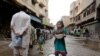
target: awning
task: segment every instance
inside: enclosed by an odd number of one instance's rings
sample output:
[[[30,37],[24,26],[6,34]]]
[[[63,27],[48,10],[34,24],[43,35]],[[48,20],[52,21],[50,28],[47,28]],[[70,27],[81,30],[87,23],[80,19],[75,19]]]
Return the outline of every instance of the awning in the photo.
[[[41,23],[41,20],[38,18],[34,16],[30,15],[31,16],[31,20],[33,20],[39,23]]]

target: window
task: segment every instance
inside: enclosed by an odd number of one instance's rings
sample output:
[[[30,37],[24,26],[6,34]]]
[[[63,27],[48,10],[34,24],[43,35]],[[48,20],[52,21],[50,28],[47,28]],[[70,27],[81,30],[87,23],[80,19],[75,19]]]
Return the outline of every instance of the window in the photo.
[[[91,8],[91,12],[94,12],[95,10],[95,4],[93,4]]]
[[[72,20],[72,22],[75,22],[75,17],[73,17]]]
[[[42,19],[44,16],[40,14],[39,17],[40,18]]]
[[[70,18],[70,21],[73,22],[73,18]]]
[[[72,11],[70,11],[71,16],[72,15]]]
[[[33,5],[34,5],[39,1],[36,0],[31,0]]]
[[[86,12],[84,12],[83,15],[83,17],[86,17]]]
[[[80,20],[80,14],[77,18],[77,20]]]
[[[77,17],[76,15],[75,20],[77,23]]]
[[[91,11],[90,7],[87,11],[87,15],[91,14],[90,13],[90,9]]]
[[[47,12],[47,9],[45,9],[45,12]]]
[[[42,3],[41,3],[38,5],[42,8],[46,6]]]
[[[77,14],[78,11],[78,6],[75,8]]]

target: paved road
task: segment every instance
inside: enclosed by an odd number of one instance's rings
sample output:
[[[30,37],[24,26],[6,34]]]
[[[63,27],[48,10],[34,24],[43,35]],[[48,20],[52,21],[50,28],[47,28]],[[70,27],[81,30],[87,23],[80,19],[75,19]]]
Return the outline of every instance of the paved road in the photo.
[[[80,42],[78,41],[83,39],[76,39],[76,38],[71,36],[67,36],[65,40],[66,40],[66,47],[68,52],[68,56],[100,56],[100,52],[98,52],[94,50],[93,50],[90,48],[84,46],[84,42]],[[45,56],[47,56],[49,54],[54,53],[54,47],[53,42],[54,44],[54,38],[52,39],[47,41],[47,42],[44,46],[44,48],[45,52],[44,50]]]
[[[78,39],[74,37],[70,36],[68,36],[65,38],[66,42],[66,46],[68,53],[68,55],[66,56],[100,56],[100,52],[92,49],[83,45],[85,44],[82,42],[78,42],[82,40],[83,39]],[[51,39],[46,41],[46,42],[43,47],[44,52],[43,50],[44,55],[42,55],[38,52],[40,51],[36,49],[38,49],[38,45],[35,45],[33,49],[30,50],[30,54],[32,54],[29,56],[48,56],[50,54],[54,53],[54,38]],[[0,56],[12,56],[12,50],[8,47],[9,41],[0,41]]]
[[[0,56],[12,56],[12,52],[10,48],[8,47],[9,41],[0,41]]]

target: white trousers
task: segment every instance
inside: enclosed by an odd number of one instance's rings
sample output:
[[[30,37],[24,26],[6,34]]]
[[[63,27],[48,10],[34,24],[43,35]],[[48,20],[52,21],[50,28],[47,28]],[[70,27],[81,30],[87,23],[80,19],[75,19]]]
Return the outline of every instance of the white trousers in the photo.
[[[23,48],[18,49],[14,48],[13,51],[14,54],[12,55],[15,56],[20,56],[18,55],[24,56],[28,56],[29,47],[27,48],[25,48],[21,49]]]

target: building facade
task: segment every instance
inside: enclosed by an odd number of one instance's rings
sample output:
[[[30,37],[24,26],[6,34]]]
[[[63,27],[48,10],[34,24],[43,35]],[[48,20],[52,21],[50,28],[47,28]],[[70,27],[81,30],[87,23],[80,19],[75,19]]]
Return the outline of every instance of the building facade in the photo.
[[[98,31],[100,27],[99,26],[100,24],[98,20],[97,21],[97,17],[99,14],[97,12],[97,8],[96,8],[98,5],[97,1],[98,2],[97,0],[77,0],[76,3],[77,5],[78,3],[78,7],[76,6],[78,8],[77,12],[74,17],[71,17],[71,19],[75,24],[77,26],[85,28],[88,28],[89,31],[92,39],[92,36],[94,38],[98,38],[100,33],[100,31]],[[98,11],[99,11],[99,10],[98,9]],[[99,17],[98,16],[98,18],[99,18]]]
[[[75,1],[71,4],[70,9],[71,7],[70,13],[71,17],[71,21],[76,23],[76,20],[78,22],[84,20],[82,19],[80,21],[80,16],[82,18],[84,16],[82,15],[78,16],[78,15],[83,13],[84,9],[85,11],[87,7],[92,4],[94,0],[79,0]],[[89,9],[88,8],[88,10],[89,10]],[[75,17],[76,17],[76,18],[75,19]]]
[[[1,0],[0,3],[0,34],[1,38],[4,37],[10,37],[10,22],[13,14],[14,14],[20,11],[21,8],[22,10],[22,7],[26,7],[27,9],[28,10],[24,12],[28,13],[31,17],[31,21],[32,25],[36,28],[43,28],[43,26],[44,26],[42,21],[45,16],[47,16],[46,14],[47,8],[46,9],[47,5],[47,4],[46,0]]]
[[[66,27],[72,23],[70,20],[70,16],[62,16],[61,20],[63,21],[65,27]]]
[[[16,0],[17,2],[25,6],[30,10],[36,13],[36,16],[40,18],[41,22],[42,25],[43,23],[43,26],[44,24],[43,29],[46,25],[48,28],[50,20],[48,17],[48,0]],[[39,20],[38,19],[38,21],[39,21]]]
[[[72,2],[72,4],[70,6],[70,14],[71,20],[70,18],[71,22],[73,22],[74,24],[75,20],[74,22],[74,17],[75,17],[78,9],[76,9],[77,5],[76,7],[77,2],[76,1]]]
[[[35,12],[38,17],[41,17],[42,20],[42,15],[44,17],[46,12],[45,11],[46,7],[45,9],[46,5],[46,4],[45,0],[16,0],[18,3],[25,6],[30,10],[34,12]]]
[[[45,13],[46,11],[45,16],[43,20],[43,24],[46,25],[51,26],[49,25],[50,23],[50,19],[48,17],[48,2],[50,0],[45,0],[47,4],[46,3],[47,7],[46,5],[45,9],[46,7],[45,11]]]
[[[73,4],[70,5],[70,14],[72,17],[76,14],[74,13],[75,11],[74,12],[76,5],[76,1],[75,1],[71,3]]]
[[[100,0],[96,0],[96,14],[97,12],[96,17],[99,18],[100,18],[100,13],[99,15],[100,11]]]

